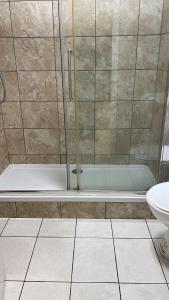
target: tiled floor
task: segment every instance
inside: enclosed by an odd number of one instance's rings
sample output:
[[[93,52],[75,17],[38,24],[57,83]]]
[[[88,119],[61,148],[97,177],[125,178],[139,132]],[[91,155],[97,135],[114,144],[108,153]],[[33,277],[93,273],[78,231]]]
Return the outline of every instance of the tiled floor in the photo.
[[[158,250],[158,243],[166,227],[153,220],[94,220],[38,219],[0,219],[0,256],[4,258],[6,272],[5,295],[5,300],[81,300],[169,300],[169,261],[162,257]]]

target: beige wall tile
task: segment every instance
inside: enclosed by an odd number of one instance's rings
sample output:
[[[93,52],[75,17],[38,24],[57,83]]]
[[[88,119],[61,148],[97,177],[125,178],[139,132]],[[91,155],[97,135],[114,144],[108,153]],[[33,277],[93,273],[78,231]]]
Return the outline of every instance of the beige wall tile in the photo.
[[[132,100],[133,96],[134,80],[134,70],[122,70],[118,71],[97,71],[96,74],[96,100]]]
[[[162,15],[163,5],[163,0],[141,0],[140,5],[140,9],[139,28],[139,34],[160,34],[161,28]]]
[[[55,154],[59,153],[59,133],[57,129],[25,129],[24,131],[25,139],[26,153],[29,154]]]
[[[136,44],[137,40],[136,36],[123,36],[117,37],[113,36],[115,37],[96,37],[96,68],[101,70],[108,69],[106,70],[115,69],[134,69],[135,67],[136,53]]]
[[[13,35],[16,37],[52,37],[53,35],[53,31],[52,8],[52,2],[50,1],[22,1],[24,2],[18,1],[20,2],[11,2],[10,6],[11,8],[11,13],[13,28]]]
[[[95,135],[95,153],[98,154],[127,154],[129,153],[130,143],[130,130],[128,129],[116,129],[112,130],[96,130]]]
[[[3,72],[4,80],[6,88],[6,99],[9,101],[19,101],[19,91],[17,77],[17,73],[15,72]]]
[[[148,129],[132,129],[131,138],[131,147],[130,154],[141,154],[145,155],[149,153],[150,135],[150,130]]]
[[[25,154],[25,150],[24,139],[23,130],[21,129],[6,129],[5,132],[7,141],[8,149],[9,154]]]
[[[95,155],[95,163],[98,164],[116,164],[118,165],[129,164],[129,156],[127,155],[106,155],[102,154],[104,155]]]
[[[12,217],[16,217],[16,209],[15,202],[1,202],[0,205],[0,217],[8,217],[6,218]]]
[[[132,126],[134,128],[151,128],[152,121],[153,109],[153,102],[151,101],[134,101],[133,109],[133,113]]]
[[[138,31],[138,23],[139,5],[139,1],[135,0],[126,0],[119,2],[120,1],[107,0],[105,1],[99,0],[97,1],[96,10],[96,34],[99,35],[132,35],[136,35]]]
[[[2,109],[4,125],[4,128],[22,128],[22,121],[21,112],[20,103],[18,102],[6,102],[2,104]]]
[[[79,102],[77,106],[77,110],[78,110],[77,116],[78,120],[77,129],[94,129],[94,103],[92,102]],[[67,127],[70,129],[76,129],[75,114],[75,102],[72,101],[67,103]],[[63,104],[61,101],[59,104],[59,126],[60,128],[64,128],[64,123],[63,108]]]
[[[60,164],[60,155],[27,155],[26,158],[26,163],[35,164]]]
[[[157,71],[155,70],[137,70],[136,73],[135,84],[134,99],[137,100],[154,100],[155,94],[156,79]]]
[[[130,128],[131,126],[132,112],[132,102],[130,101],[120,101],[116,102],[112,101],[103,101],[101,102],[96,102],[95,107],[95,125],[96,129],[101,129],[122,128]]]
[[[54,55],[54,42],[52,38],[15,38],[14,42],[15,44],[16,57],[18,70],[54,70],[55,68]]]
[[[79,142],[79,152],[81,155],[86,154],[94,154],[94,130],[68,130],[67,135],[68,143],[67,141],[68,147],[68,153],[70,154],[74,154],[75,156],[77,149],[77,136],[78,134]]]
[[[57,101],[56,86],[56,76],[54,71],[31,71],[27,72],[23,71],[19,71],[18,74],[20,91],[21,101]]]
[[[11,165],[12,164],[25,164],[26,162],[26,155],[22,154],[17,154],[19,155],[9,155]]]
[[[77,2],[75,8],[75,13],[76,19],[75,17],[76,29],[76,34],[80,36],[94,36],[95,34],[95,1],[93,0],[84,0],[86,1]],[[65,0],[63,1],[62,2],[62,6],[63,14],[62,12],[63,18],[63,34],[66,36],[72,36],[72,4],[71,0]],[[58,25],[57,8],[57,4],[55,4],[54,7],[54,16],[56,17],[55,22],[55,35],[58,36]]]
[[[82,101],[89,100],[94,100],[95,94],[95,73],[91,71],[79,71],[75,72],[77,73],[77,96],[78,100]]]
[[[169,32],[169,17],[168,19],[169,11],[169,4],[168,0],[164,0],[163,15],[162,30],[163,33],[168,32]]]
[[[159,70],[158,69],[157,74],[156,88],[155,99],[156,101],[163,104],[166,100],[166,96],[167,92],[166,87],[167,89],[167,71],[163,71]]]
[[[17,217],[34,218],[59,218],[61,217],[60,208],[60,203],[58,202],[16,202],[17,212]]]
[[[166,70],[168,70],[169,56],[169,50],[168,52],[169,46],[169,34],[165,34],[161,36],[160,50],[159,59],[159,68]]]
[[[61,209],[62,217],[65,218],[105,218],[105,203],[96,203],[88,202],[84,203],[76,202],[62,202],[61,205]]]
[[[8,155],[8,151],[6,142],[5,135],[3,130],[1,130],[0,133],[0,162],[3,162]]]
[[[106,203],[106,218],[111,218],[115,219],[120,218],[131,218],[135,219],[139,218],[141,219],[150,218],[151,216],[151,212],[147,203],[137,203],[131,202],[133,203]]]
[[[14,51],[12,38],[0,38],[0,54],[1,52],[0,59],[0,70],[3,71],[12,71],[16,70],[14,54]]]
[[[87,155],[83,154],[85,155],[80,155],[79,160],[80,163],[83,164],[94,164],[94,155],[86,154]],[[77,163],[77,156],[75,155],[68,155],[67,162],[73,164]],[[61,163],[63,163],[61,164],[66,163],[66,157],[65,155],[61,155]]]
[[[21,104],[23,120],[23,127],[26,128],[58,128],[58,114],[57,103],[55,102],[22,102]]]
[[[156,69],[157,67],[158,62],[158,58],[160,42],[160,36],[154,35],[154,36],[149,35],[147,36],[139,36],[138,40],[137,59],[136,68],[141,69]]]
[[[59,36],[59,24],[58,9],[58,1],[53,1],[53,15],[54,29],[54,36]]]
[[[1,11],[0,20],[0,37],[10,37],[12,35],[11,26],[10,13],[9,6],[9,2],[0,2],[0,13]]]

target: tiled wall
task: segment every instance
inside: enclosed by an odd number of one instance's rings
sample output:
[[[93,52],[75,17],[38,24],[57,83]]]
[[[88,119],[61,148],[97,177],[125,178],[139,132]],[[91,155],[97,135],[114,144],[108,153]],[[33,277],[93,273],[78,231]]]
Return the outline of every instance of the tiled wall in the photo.
[[[157,170],[157,161],[161,139],[162,121],[169,56],[168,52],[169,38],[169,2],[165,0],[163,10],[163,0],[82,0],[76,1],[77,49],[76,57],[77,67],[78,121],[81,161],[85,163],[149,163],[153,170]],[[63,110],[62,99],[60,49],[60,42],[58,20],[58,1],[0,1],[0,68],[4,73],[7,89],[7,101],[2,106],[0,149],[1,170],[9,162],[26,163],[61,163],[65,162]],[[73,101],[68,103],[68,134],[69,160],[75,162],[75,141],[76,137],[75,116],[75,105]],[[63,22],[65,49],[72,46],[71,0],[63,0]],[[65,50],[65,61],[67,70],[67,54]]]

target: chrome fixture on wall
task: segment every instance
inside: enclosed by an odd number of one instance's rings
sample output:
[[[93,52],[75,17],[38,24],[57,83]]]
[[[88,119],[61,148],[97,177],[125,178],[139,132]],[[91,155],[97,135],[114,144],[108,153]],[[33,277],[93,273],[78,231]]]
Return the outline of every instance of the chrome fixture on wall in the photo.
[[[0,103],[1,105],[4,101],[5,103],[6,97],[6,89],[3,76],[2,72],[0,72],[0,79],[3,91],[2,96],[2,100],[0,97]]]

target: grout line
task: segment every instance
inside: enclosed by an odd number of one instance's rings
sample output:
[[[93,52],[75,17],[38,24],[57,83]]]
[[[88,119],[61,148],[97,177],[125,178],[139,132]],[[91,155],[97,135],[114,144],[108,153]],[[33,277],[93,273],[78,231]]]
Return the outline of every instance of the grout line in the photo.
[[[164,278],[166,282],[168,288],[169,290],[169,287],[165,273],[163,269],[162,263],[161,262],[160,257],[157,250],[155,245],[154,240],[151,233],[147,220],[146,218],[145,220],[146,224],[149,231],[149,233],[151,237],[152,242],[157,256],[159,263],[161,267],[162,272],[164,276]]]
[[[120,300],[122,300],[121,291],[120,283],[119,279],[119,275],[118,266],[116,252],[114,239],[113,232],[113,228],[112,223],[110,218],[110,223],[112,235],[113,244],[114,252],[115,259],[116,269],[117,274],[118,284],[119,290]]]
[[[0,234],[0,238],[1,237],[10,219],[11,218],[8,218],[5,224],[4,225],[4,226]]]
[[[88,281],[90,282],[86,281],[85,282],[81,281],[78,281],[74,282],[72,281],[73,284],[94,284],[92,283],[97,284],[117,284],[118,286],[118,282],[116,281],[103,281],[105,282],[97,281]],[[161,285],[166,286],[166,283],[156,282],[151,283],[143,282],[139,283],[141,282],[120,282],[120,284],[133,285]],[[29,281],[25,281],[25,283],[66,283],[70,284],[72,282],[68,281],[41,281],[35,280],[37,281],[33,281],[27,280]],[[4,280],[7,282],[21,282],[21,283],[24,281],[18,280]]]
[[[137,34],[128,34],[124,35],[120,34],[108,35],[104,34],[106,35],[77,35],[74,37],[79,38],[101,38],[122,37],[137,37]],[[58,35],[52,35],[48,36],[13,36],[13,38],[20,39],[52,39],[54,37],[55,39],[59,39],[60,36]],[[144,37],[145,36],[154,36],[167,35],[169,32],[164,32],[166,33],[152,33],[142,34],[138,33],[138,36]],[[5,35],[7,36],[0,36],[0,39],[9,39],[11,38],[10,34],[9,36]],[[64,38],[72,38],[72,35],[64,35]],[[10,2],[10,3],[15,2],[19,3],[17,2],[19,1],[10,1]],[[0,2],[4,3],[5,1],[1,1]],[[23,0],[20,2],[24,2]],[[9,2],[9,0],[8,1],[6,1],[7,2]],[[27,0],[24,1],[27,2]]]
[[[39,235],[38,238],[39,239],[70,239],[74,238],[72,235],[71,237],[65,236],[58,236],[60,237],[54,236],[43,236]],[[150,237],[140,238],[132,237],[134,238],[130,237],[128,238],[126,237],[114,237],[114,240],[149,240],[152,238]],[[87,237],[89,236],[82,237],[76,236],[76,239],[93,239],[98,240],[96,239],[103,240],[112,240],[112,237],[108,238],[109,237]],[[34,238],[37,236],[27,236],[11,235],[7,236],[9,235],[4,235],[0,237],[10,238],[14,238],[12,237],[19,238]],[[157,239],[161,239],[163,238],[159,238]],[[105,219],[107,220],[110,218]]]
[[[21,298],[22,293],[26,279],[29,269],[33,256],[37,242],[38,238],[41,228],[43,222],[43,218],[42,217],[41,221],[37,235],[35,241],[32,252],[28,265],[25,276],[22,287],[20,293],[19,298],[18,300],[22,299]]]
[[[72,288],[72,284],[73,274],[74,262],[75,252],[76,238],[77,224],[77,218],[76,220],[75,229],[74,244],[73,252],[72,265],[71,278],[70,289],[69,300],[71,300]]]

